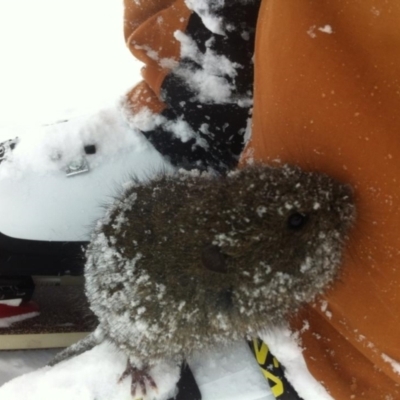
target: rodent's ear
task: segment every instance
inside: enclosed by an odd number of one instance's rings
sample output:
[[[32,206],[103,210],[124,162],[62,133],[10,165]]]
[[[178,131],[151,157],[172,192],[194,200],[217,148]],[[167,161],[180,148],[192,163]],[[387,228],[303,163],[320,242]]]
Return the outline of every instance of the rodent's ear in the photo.
[[[292,230],[299,230],[303,228],[309,219],[307,214],[302,213],[298,212],[293,212],[295,213],[290,214],[287,220],[287,227]]]
[[[203,247],[201,251],[201,260],[204,267],[209,270],[220,273],[227,273],[226,259],[226,255],[222,254],[221,250],[218,246],[209,244]]]

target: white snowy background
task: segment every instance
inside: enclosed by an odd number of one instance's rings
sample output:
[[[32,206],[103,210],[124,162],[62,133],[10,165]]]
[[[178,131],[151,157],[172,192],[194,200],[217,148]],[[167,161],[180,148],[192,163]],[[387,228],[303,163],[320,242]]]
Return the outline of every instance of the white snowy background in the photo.
[[[67,1],[55,0],[20,0],[16,2],[5,0],[0,0],[0,44],[1,54],[0,77],[0,127],[19,125],[30,126],[34,124],[47,123],[95,111],[112,103],[139,80],[140,63],[134,59],[126,49],[123,36],[123,2],[116,0],[71,0]]]
[[[32,137],[42,126],[67,119],[80,122],[70,124],[70,132],[58,132],[63,137],[73,133],[74,127],[84,125],[86,116],[93,116],[100,110],[113,108],[118,98],[140,80],[140,63],[134,60],[125,46],[122,27],[123,13],[122,1],[110,0],[20,0],[16,2],[0,0],[0,141],[19,136]],[[125,400],[130,398],[128,379],[118,386],[117,381],[125,367],[126,358],[109,344],[103,344],[89,352],[52,368],[44,366],[59,350],[0,351],[0,400],[51,400],[55,399],[104,400]],[[242,341],[231,348],[196,356],[189,361],[205,400],[268,400],[273,398],[267,384],[246,344]],[[286,363],[291,379],[300,381],[301,395],[306,399],[330,399],[328,395],[309,375],[296,342],[287,333],[270,333],[267,340],[278,358]],[[155,372],[158,377],[159,391],[156,398],[165,399],[176,378],[173,368],[167,368],[171,374]],[[141,150],[145,158],[149,149],[132,139],[138,156]],[[25,159],[29,152],[24,143],[18,145],[21,159]],[[111,132],[120,125],[118,121],[109,124]],[[41,159],[33,154],[31,159],[40,164]],[[125,138],[125,132],[119,132]],[[57,180],[57,174],[51,178]]]

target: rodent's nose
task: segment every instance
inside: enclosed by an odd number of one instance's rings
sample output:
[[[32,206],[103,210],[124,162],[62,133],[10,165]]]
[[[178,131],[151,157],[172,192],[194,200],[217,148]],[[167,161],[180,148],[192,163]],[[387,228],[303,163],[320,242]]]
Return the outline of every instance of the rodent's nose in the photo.
[[[204,267],[209,270],[214,272],[223,273],[227,273],[226,256],[222,253],[220,248],[215,245],[207,245],[202,248],[201,254],[201,260]]]

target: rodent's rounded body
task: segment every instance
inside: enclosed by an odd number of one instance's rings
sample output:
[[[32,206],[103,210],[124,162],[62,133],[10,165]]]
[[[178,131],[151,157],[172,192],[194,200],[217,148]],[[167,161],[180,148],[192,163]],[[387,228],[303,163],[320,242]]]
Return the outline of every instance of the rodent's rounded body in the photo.
[[[223,178],[186,172],[161,176],[147,183],[136,182],[115,202],[97,228],[87,252],[86,279],[86,290],[92,308],[106,337],[131,356],[148,363],[159,358],[183,358],[193,351],[254,335],[270,326],[283,323],[302,303],[310,301],[332,283],[338,272],[344,242],[355,215],[350,188],[322,174],[305,172],[295,167],[272,167],[260,165],[246,167]]]

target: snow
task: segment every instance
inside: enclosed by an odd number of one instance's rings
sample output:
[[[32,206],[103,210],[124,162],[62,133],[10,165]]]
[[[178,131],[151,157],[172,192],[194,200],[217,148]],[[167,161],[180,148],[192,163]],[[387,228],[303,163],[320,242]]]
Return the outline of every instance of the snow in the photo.
[[[243,67],[239,64],[231,61],[226,57],[217,53],[211,49],[212,39],[205,43],[207,49],[204,53],[200,51],[194,40],[187,35],[180,31],[176,31],[174,35],[177,40],[181,43],[181,57],[190,59],[202,68],[194,70],[190,67],[180,66],[174,70],[174,73],[183,78],[188,85],[197,95],[199,101],[205,103],[215,103],[219,104],[230,103],[236,103],[239,105],[248,106],[252,101],[249,97],[235,99],[234,94],[235,88],[234,79],[237,75],[237,70]],[[233,79],[233,83],[228,82],[228,78]]]
[[[93,400],[130,400],[128,379],[119,384],[117,382],[126,365],[126,357],[110,344],[105,343],[88,352],[50,368],[43,366],[58,352],[56,350],[0,352],[0,384],[5,383],[0,389],[0,399],[5,400],[41,400],[68,399]],[[204,400],[273,400],[274,398],[254,358],[245,342],[238,342],[231,346],[195,355],[188,361]],[[300,396],[305,400],[332,400],[332,398],[308,371],[302,356],[302,349],[297,336],[285,328],[272,330],[261,335],[262,339],[267,343],[272,353],[285,367],[285,374],[294,385]],[[173,367],[167,366],[168,373],[157,371],[152,371],[160,390],[154,399],[158,400],[175,385],[177,377]],[[389,362],[397,368],[398,364],[385,355],[384,360]],[[303,329],[309,329],[306,320]]]
[[[297,336],[286,328],[279,329],[275,328],[261,335],[262,340],[267,343],[272,353],[280,362],[285,368],[285,375],[296,389],[299,395],[305,400],[333,400],[322,385],[314,378],[308,370],[302,354],[302,349]],[[305,321],[304,329],[307,329],[307,321]]]
[[[310,257],[306,257],[305,261],[304,262],[300,267],[300,271],[303,273],[305,273],[311,269],[313,265]]]
[[[394,372],[400,375],[400,363],[397,361],[396,361],[387,355],[386,354],[382,354],[381,356],[384,361],[390,364]]]
[[[172,58],[164,58],[160,57],[158,52],[150,47],[151,46],[143,45],[139,45],[135,44],[134,47],[138,50],[143,50],[145,51],[147,56],[152,59],[158,62],[161,67],[168,69],[166,68],[172,69],[177,66],[177,61]],[[157,22],[161,22],[162,21],[162,17],[158,17]]]
[[[331,26],[330,25],[327,25],[320,27],[317,29],[321,32],[328,34],[332,34],[333,32],[333,30]]]
[[[0,351],[0,387],[15,378],[31,372],[43,367],[59,352],[59,349],[49,349],[45,350],[27,350],[5,351]]]
[[[126,361],[110,344],[103,344],[75,359],[70,360],[52,368],[47,367],[21,377],[3,386],[0,390],[0,398],[14,400],[26,398],[33,400],[59,399],[102,400],[116,400],[129,398],[130,386],[129,378],[118,384],[118,380],[126,366]],[[168,399],[175,387],[175,383],[179,373],[177,368],[161,364],[153,374],[158,377],[157,381],[158,389],[157,400],[164,400]]]
[[[111,108],[99,110],[93,115],[75,118],[68,122],[45,127],[37,127],[24,131],[20,130],[18,143],[15,148],[7,157],[7,161],[2,163],[0,171],[0,179],[11,176],[15,178],[25,175],[27,170],[32,171],[38,174],[43,174],[50,171],[59,171],[82,155],[83,146],[89,144],[96,144],[96,154],[88,158],[90,167],[94,168],[102,164],[107,158],[112,157],[127,148],[134,148],[138,151],[144,150],[147,144],[140,134],[131,130],[120,116],[120,110],[116,106]]]
[[[223,17],[218,15],[216,12],[224,7],[226,3],[226,0],[184,0],[188,8],[196,12],[201,18],[204,25],[212,32],[219,35],[225,35],[226,30],[233,30],[235,27],[225,23]],[[255,0],[229,0],[244,4],[251,2]]]
[[[131,399],[129,378],[118,383],[119,378],[126,366],[126,357],[118,351],[111,344],[105,343],[77,357],[59,364],[54,367],[45,367],[35,370],[38,366],[42,366],[54,355],[54,351],[38,352],[28,352],[28,358],[21,352],[6,353],[6,357],[0,356],[0,371],[9,371],[7,378],[32,371],[9,382],[0,387],[0,399],[5,400],[52,400],[56,398],[62,400],[72,399],[87,400],[126,400]],[[246,343],[240,342],[231,347],[194,355],[189,363],[202,394],[204,400],[272,400],[273,398],[268,385]],[[162,364],[150,372],[157,382],[158,392],[149,391],[150,396],[144,399],[165,400],[174,392],[175,384],[178,378],[178,370],[175,365]]]
[[[127,121],[130,126],[143,131],[149,131],[153,130],[157,127],[165,122],[167,120],[163,116],[154,114],[148,107],[142,107],[141,110],[133,115],[126,115]],[[126,103],[121,105],[125,108],[127,107]]]
[[[224,0],[218,0],[211,2],[208,0],[184,0],[188,8],[196,12],[201,18],[204,25],[212,32],[220,35],[224,35],[225,30],[223,26],[223,22],[222,18],[215,15],[210,9],[213,5],[214,9],[222,8],[224,4]]]
[[[14,237],[43,240],[88,240],[93,224],[104,212],[102,206],[118,194],[119,188],[135,175],[138,179],[149,177],[150,173],[171,168],[157,151],[136,131],[132,130],[122,117],[117,106],[98,112],[91,117],[76,118],[66,123],[52,126],[20,130],[19,142],[7,159],[1,163],[0,178],[2,193],[0,197],[0,207],[9,211],[0,215],[0,224],[3,233]],[[89,168],[89,172],[72,177],[66,177],[66,171],[71,162],[81,159],[83,156]],[[96,154],[85,156],[82,148],[88,144],[96,144]]]
[[[375,7],[372,7],[370,11],[371,11],[371,13],[375,15],[377,17],[379,17],[381,12],[380,10]]]
[[[327,34],[331,34],[333,33],[333,29],[331,25],[326,24],[326,25],[318,27],[315,25],[310,26],[308,30],[307,29],[307,34],[313,39],[317,37],[317,32],[315,31],[321,32]]]
[[[123,36],[123,2],[112,0],[72,0],[65,2],[55,2],[51,0],[21,0],[17,2],[0,1],[0,47],[2,52],[0,82],[0,128],[29,126],[52,122],[91,113],[101,108],[109,106],[140,79],[139,71],[142,64],[133,58],[126,48]]]
[[[257,206],[256,212],[259,217],[262,218],[265,213],[267,212],[267,208],[264,206],[259,206],[258,208]]]

